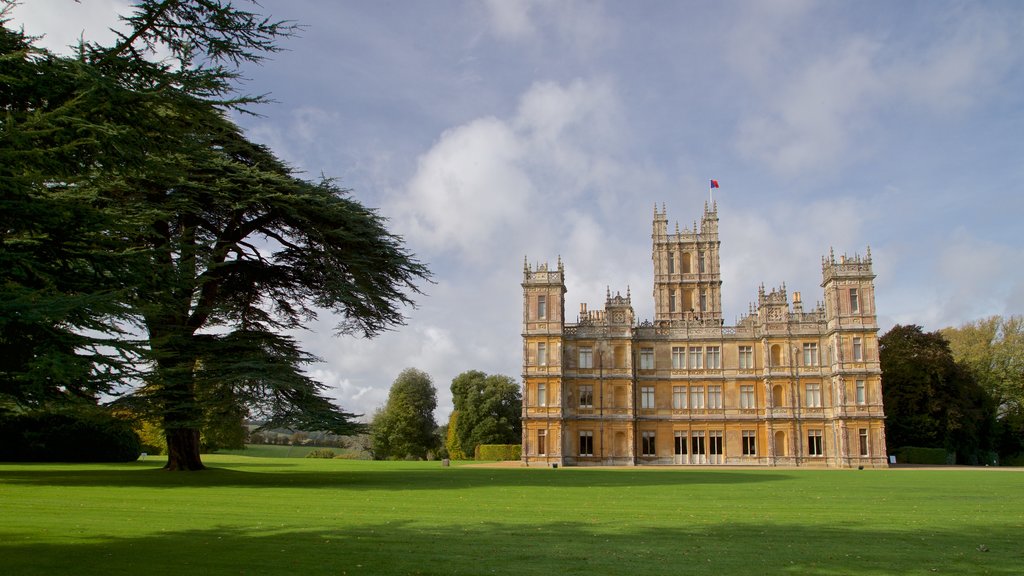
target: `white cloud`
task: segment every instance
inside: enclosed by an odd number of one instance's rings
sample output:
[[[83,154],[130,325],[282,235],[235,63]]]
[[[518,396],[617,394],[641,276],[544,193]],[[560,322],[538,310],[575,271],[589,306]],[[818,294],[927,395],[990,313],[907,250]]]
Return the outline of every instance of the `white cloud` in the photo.
[[[417,170],[405,190],[394,197],[389,208],[412,243],[427,247],[433,253],[451,252],[478,262],[496,255],[508,237],[528,230],[533,234],[550,235],[559,224],[559,215],[567,202],[585,192],[617,185],[607,175],[618,172],[612,158],[621,139],[616,97],[608,82],[576,80],[566,85],[544,82],[535,84],[522,96],[516,117],[506,120],[493,117],[477,119],[445,132],[431,149],[420,157]]]
[[[992,95],[1000,79],[1023,56],[1011,40],[1012,35],[1019,35],[1024,21],[1019,14],[1005,14],[982,12],[971,12],[950,20],[956,24],[936,36],[922,52],[899,55],[891,70],[890,81],[910,102],[924,104],[932,112],[943,114],[961,111]]]
[[[616,42],[618,35],[617,27],[606,15],[600,3],[565,0],[557,2],[538,0],[487,0],[484,5],[490,29],[496,38],[511,42],[530,43],[535,49],[538,42],[556,45],[576,56],[585,56],[604,49]]]
[[[118,16],[130,14],[130,4],[122,0],[91,0],[87,2],[74,2],[67,0],[31,0],[17,6],[12,13],[14,24],[23,25],[28,35],[44,35],[37,45],[62,54],[68,54],[74,51],[69,47],[77,44],[81,37],[90,42],[109,43],[116,37],[110,28],[119,28]]]
[[[530,36],[535,31],[531,18],[530,13],[535,3],[533,0],[488,0],[484,3],[487,9],[490,23],[493,31],[496,36],[503,39],[518,39]]]
[[[827,171],[846,161],[851,151],[850,140],[869,120],[867,114],[885,86],[873,64],[878,46],[861,40],[855,40],[845,45],[836,53],[821,57],[803,69],[797,77],[787,80],[762,114],[745,119],[740,125],[737,136],[737,148],[743,156],[757,161],[786,176]]]
[[[409,184],[405,196],[397,200],[393,210],[405,224],[402,228],[411,240],[430,247],[433,252],[453,249],[470,258],[482,259],[499,239],[493,232],[498,230],[506,231],[525,218],[527,205],[534,192],[533,185],[522,166],[523,144],[506,123],[494,118],[484,118],[445,132],[438,143],[420,158],[417,172]]]

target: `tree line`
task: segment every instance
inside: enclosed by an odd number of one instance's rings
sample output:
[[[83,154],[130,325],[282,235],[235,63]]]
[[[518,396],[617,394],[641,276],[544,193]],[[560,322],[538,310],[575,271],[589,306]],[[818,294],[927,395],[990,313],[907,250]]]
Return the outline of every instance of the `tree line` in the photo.
[[[489,375],[479,370],[471,370],[461,373],[452,380],[451,387],[454,409],[446,425],[438,427],[434,415],[437,405],[436,390],[429,375],[415,368],[407,368],[397,377],[390,390],[386,404],[375,413],[370,426],[370,449],[375,459],[437,458],[472,459],[478,446],[485,444],[519,444],[521,440],[521,420],[522,400],[520,386],[513,378],[502,375]]]
[[[902,447],[942,448],[951,454],[958,464],[1024,464],[1024,316],[993,317],[928,333],[918,325],[896,325],[879,339],[887,442],[890,453]]]

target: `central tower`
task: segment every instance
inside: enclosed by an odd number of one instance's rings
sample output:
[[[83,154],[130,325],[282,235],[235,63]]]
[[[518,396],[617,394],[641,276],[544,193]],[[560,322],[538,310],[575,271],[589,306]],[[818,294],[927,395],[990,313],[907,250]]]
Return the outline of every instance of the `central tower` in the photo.
[[[652,256],[654,271],[655,322],[693,321],[709,324],[722,325],[720,254],[717,207],[715,203],[706,204],[701,223],[694,222],[692,229],[680,229],[677,223],[673,234],[669,234],[667,213],[663,205],[660,213],[655,205],[652,238]]]

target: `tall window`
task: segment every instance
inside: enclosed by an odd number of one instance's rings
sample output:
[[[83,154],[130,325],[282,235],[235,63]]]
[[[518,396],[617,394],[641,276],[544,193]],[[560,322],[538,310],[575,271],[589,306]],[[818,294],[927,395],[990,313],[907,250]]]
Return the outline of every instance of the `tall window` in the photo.
[[[581,385],[579,389],[579,404],[581,408],[593,408],[593,385]]]
[[[655,409],[655,390],[653,386],[645,386],[641,388],[641,408],[646,409]]]
[[[700,293],[700,312],[706,312],[708,308],[707,303],[707,293],[704,289]]]
[[[593,351],[591,347],[581,347],[579,350],[579,368],[584,369],[593,368]]]
[[[689,369],[698,369],[703,368],[702,348],[698,347],[689,347]]]
[[[819,457],[824,456],[823,449],[823,439],[822,430],[808,430],[808,456]]]
[[[739,346],[739,369],[753,369],[754,367],[753,351],[752,346]]]
[[[803,366],[818,366],[819,362],[818,347],[817,343],[803,343]]]
[[[686,386],[674,386],[672,390],[673,390],[673,409],[686,409]]]
[[[746,456],[756,456],[757,453],[756,448],[756,431],[752,430],[742,430],[742,454]]]
[[[709,458],[712,463],[721,463],[721,456],[724,454],[723,449],[723,432],[720,430],[713,430],[708,433],[708,450]]]
[[[654,354],[654,348],[642,348],[640,351],[640,369],[645,370],[649,370],[654,369],[655,365]]]
[[[691,455],[693,463],[700,463],[704,461],[706,456],[705,435],[704,431],[693,431],[691,434]]]
[[[685,348],[676,346],[677,347],[672,347],[672,367],[675,369],[682,369],[686,367],[685,360]]]
[[[705,273],[706,269],[705,262],[705,254],[702,250],[698,254],[698,269],[699,273]]]
[[[690,409],[704,409],[705,405],[704,390],[703,386],[692,386],[690,389]]]
[[[593,431],[579,431],[579,456],[593,456]]]
[[[756,408],[755,394],[753,385],[740,385],[740,409],[751,409]]]
[[[547,435],[546,430],[537,430],[537,455],[546,455],[546,443]]]
[[[676,431],[674,434],[674,454],[678,456],[684,456],[688,453],[687,438],[687,431]]]
[[[537,343],[537,350],[538,364],[542,366],[546,366],[548,362],[547,357],[547,348],[546,343]]]
[[[807,383],[806,388],[805,403],[806,407],[815,408],[819,408],[822,406],[821,399],[821,383]]]
[[[537,303],[538,317],[540,319],[547,319],[547,303],[545,295],[539,295]]]
[[[710,385],[708,388],[708,408],[713,409],[722,409],[722,385]]]
[[[668,253],[668,273],[675,273],[675,257],[674,252],[670,251]]]
[[[863,350],[862,339],[859,337],[855,337],[852,339],[853,349],[853,360],[858,362],[863,361]]]
[[[869,456],[868,437],[868,430],[862,427],[859,431],[859,456]]]
[[[540,406],[547,406],[547,399],[546,384],[542,382],[537,384],[537,404]]]
[[[859,313],[860,310],[859,297],[857,288],[850,288],[849,291],[851,313]]]
[[[866,391],[865,380],[859,379],[855,381],[855,386],[856,404],[861,405],[866,404]]]
[[[716,346],[712,347],[708,346],[706,350],[707,358],[707,368],[712,369],[717,369],[721,368],[721,354],[720,347]]]
[[[676,293],[674,289],[669,289],[669,312],[676,312]]]
[[[655,436],[655,431],[642,431],[642,440],[641,453],[645,456],[652,456],[656,455]]]

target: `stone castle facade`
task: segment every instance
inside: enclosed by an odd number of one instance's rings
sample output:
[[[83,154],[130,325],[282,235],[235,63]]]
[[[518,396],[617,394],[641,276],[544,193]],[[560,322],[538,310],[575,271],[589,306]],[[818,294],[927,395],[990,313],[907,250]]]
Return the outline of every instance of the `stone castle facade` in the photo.
[[[883,467],[887,465],[872,264],[871,255],[837,258],[832,253],[822,259],[823,302],[805,310],[799,291],[788,296],[785,286],[769,291],[759,288],[757,304],[733,326],[724,326],[721,296],[720,251],[717,205],[710,203],[695,229],[670,233],[665,209],[654,211],[652,241],[655,313],[654,321],[637,322],[629,294],[608,292],[603,310],[588,310],[584,303],[574,324],[565,315],[565,273],[560,257],[556,266],[523,264],[523,461],[527,466],[577,465],[736,465],[831,467]]]

